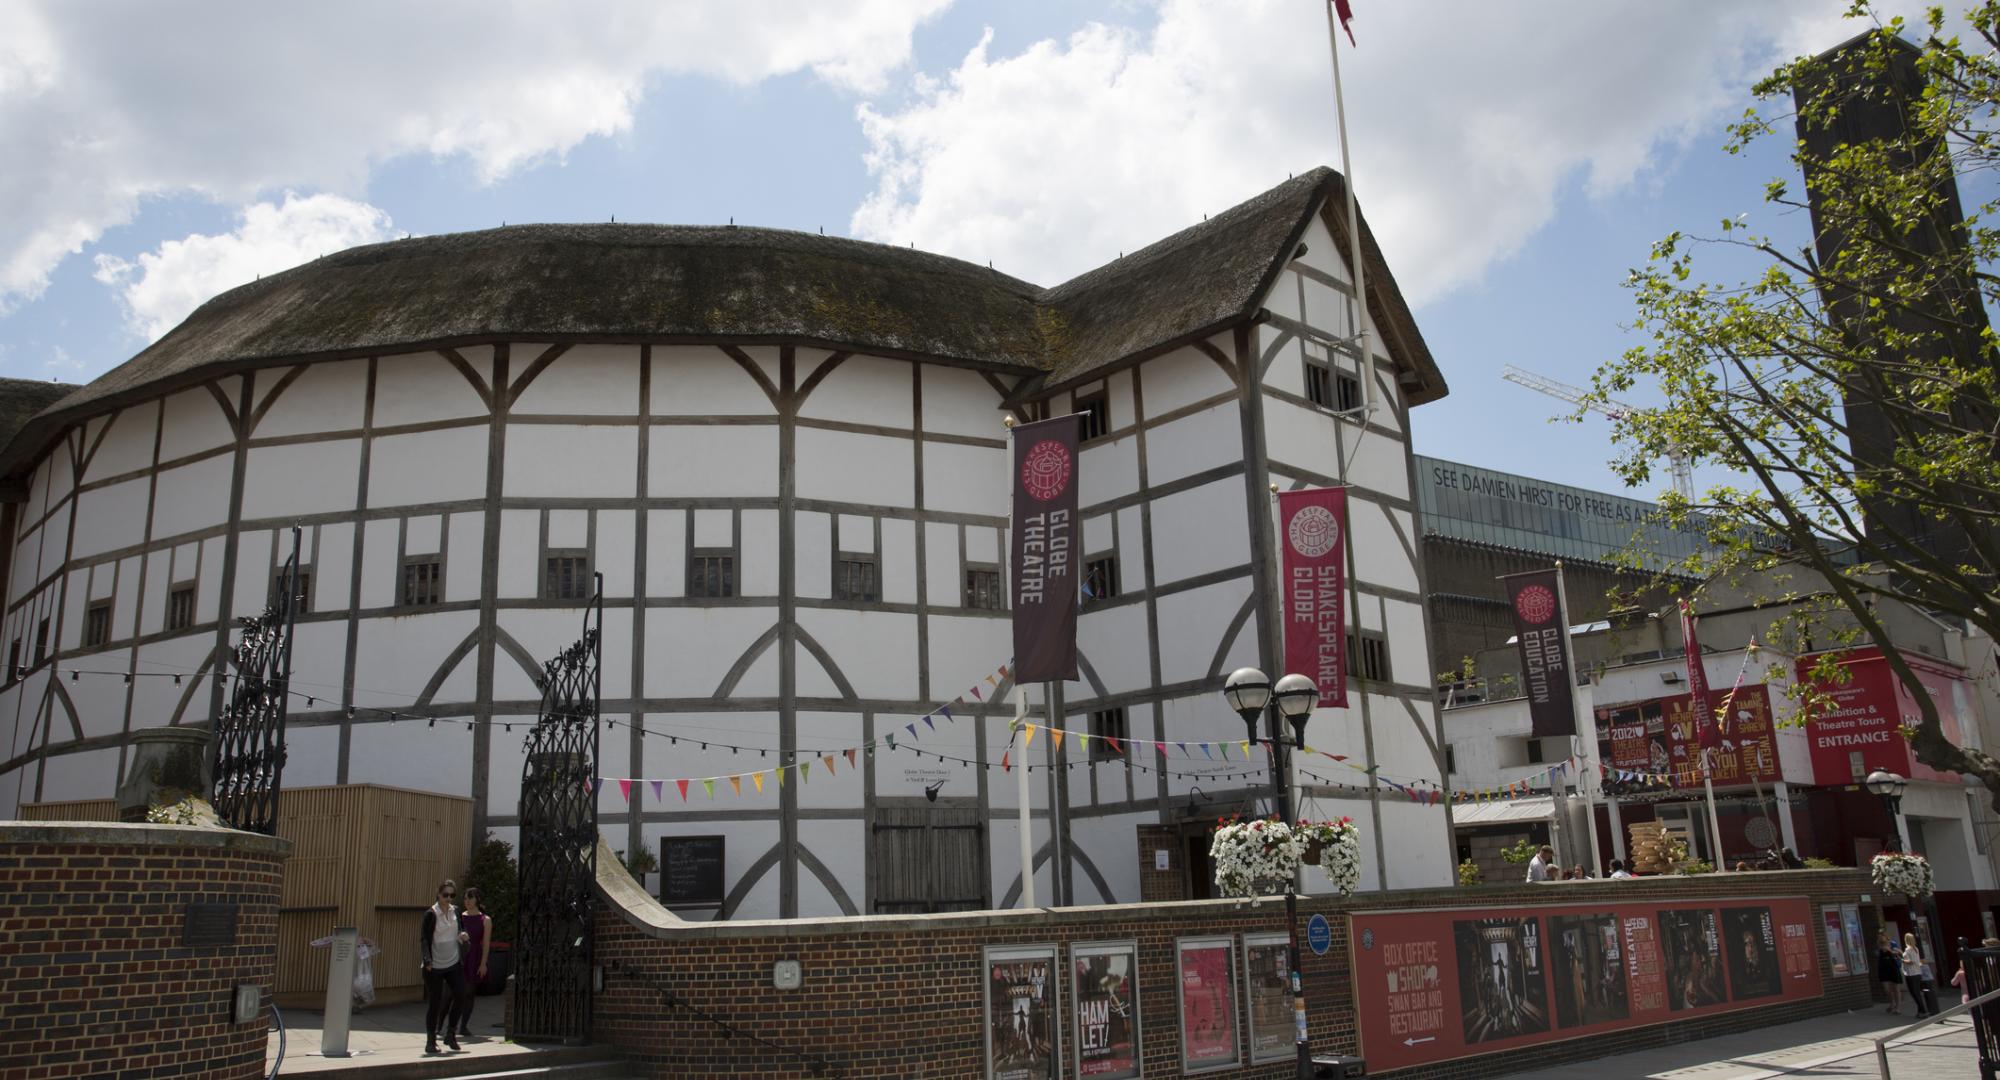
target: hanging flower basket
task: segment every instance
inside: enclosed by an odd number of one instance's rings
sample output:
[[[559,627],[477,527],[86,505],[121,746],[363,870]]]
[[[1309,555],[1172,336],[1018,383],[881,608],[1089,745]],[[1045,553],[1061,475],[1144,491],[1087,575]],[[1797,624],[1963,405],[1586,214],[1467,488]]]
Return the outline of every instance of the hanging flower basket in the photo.
[[[1344,817],[1336,821],[1320,822],[1300,822],[1294,830],[1304,840],[1307,850],[1306,863],[1319,866],[1329,882],[1345,896],[1350,896],[1359,883],[1361,853],[1358,828],[1349,818]]]
[[[1305,865],[1320,866],[1326,843],[1317,837],[1306,839],[1302,861]]]
[[[1243,897],[1282,893],[1293,883],[1301,865],[1318,865],[1343,895],[1350,895],[1359,880],[1359,833],[1351,821],[1302,823],[1295,827],[1273,818],[1244,821],[1222,820],[1215,831],[1210,850],[1216,884],[1224,895]]]
[[[1915,898],[1931,895],[1934,890],[1932,871],[1926,859],[1919,855],[1903,853],[1883,853],[1875,856],[1871,862],[1871,877],[1875,886],[1885,891]]]

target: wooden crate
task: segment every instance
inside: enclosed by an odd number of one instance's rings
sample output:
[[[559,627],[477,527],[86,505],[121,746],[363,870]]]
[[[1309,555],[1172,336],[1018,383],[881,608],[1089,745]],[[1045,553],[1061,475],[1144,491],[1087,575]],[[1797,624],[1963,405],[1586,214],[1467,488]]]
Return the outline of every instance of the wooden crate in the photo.
[[[275,998],[280,1008],[316,1008],[324,1003],[328,951],[310,945],[339,925],[352,925],[381,949],[373,963],[378,1003],[418,1000],[422,994],[418,936],[422,912],[433,902],[438,884],[445,877],[463,880],[471,848],[472,803],[468,798],[372,785],[289,788],[281,795],[278,834],[295,846],[285,866],[281,897]],[[39,821],[116,821],[115,799],[22,805],[20,818]]]

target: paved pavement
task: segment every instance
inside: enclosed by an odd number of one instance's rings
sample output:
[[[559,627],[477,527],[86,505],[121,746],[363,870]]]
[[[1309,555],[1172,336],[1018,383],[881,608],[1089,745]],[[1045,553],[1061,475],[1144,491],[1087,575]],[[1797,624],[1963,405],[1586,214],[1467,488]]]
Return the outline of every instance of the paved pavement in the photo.
[[[1878,1008],[1812,1019],[1785,1025],[1516,1074],[1548,1080],[1768,1080],[1781,1077],[1837,1078],[1876,1078],[1880,1075],[1871,1040],[1914,1021],[1912,1015],[1890,1016]],[[1889,1046],[1890,1080],[1953,1080],[1978,1077],[1976,1049],[1970,1023],[1962,1018],[1921,1030]]]
[[[287,1042],[281,1076],[356,1067],[424,1061],[424,1007],[421,1002],[395,1005],[378,1005],[353,1014],[348,1045],[353,1057],[331,1060],[321,1054],[324,1015],[321,1011],[288,1010],[283,1013]],[[506,1042],[502,1033],[503,999],[497,996],[477,997],[470,1025],[475,1037],[460,1040],[466,1056],[502,1059],[533,1056],[538,1048]],[[267,1054],[267,1066],[276,1061],[279,1039],[274,1027]],[[492,1067],[525,1067],[527,1062],[518,1065],[496,1060]]]

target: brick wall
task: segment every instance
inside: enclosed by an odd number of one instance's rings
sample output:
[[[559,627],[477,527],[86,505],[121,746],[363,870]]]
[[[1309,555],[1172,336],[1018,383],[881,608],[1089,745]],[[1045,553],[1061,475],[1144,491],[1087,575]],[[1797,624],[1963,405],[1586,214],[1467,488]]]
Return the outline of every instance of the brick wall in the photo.
[[[1180,1074],[1175,938],[1223,934],[1236,939],[1240,981],[1240,934],[1285,930],[1282,902],[1197,901],[1062,909],[780,922],[680,924],[602,856],[597,954],[606,981],[595,1007],[596,1033],[660,1077],[806,1075],[822,1060],[828,1076],[956,1079],[984,1075],[983,950],[986,946],[1054,944],[1065,961],[1072,943],[1117,940],[1138,941],[1141,1050],[1147,1076]],[[1868,883],[1859,871],[1819,871],[1537,886],[1513,885],[1376,894],[1352,899],[1301,898],[1301,925],[1312,911],[1327,912],[1334,929],[1333,947],[1324,958],[1305,953],[1302,966],[1315,1053],[1358,1053],[1348,946],[1349,911],[1763,896],[1804,896],[1817,903],[1855,900]],[[1406,1079],[1486,1076],[1545,1062],[1576,1059],[1867,1005],[1870,991],[1866,975],[1835,979],[1818,940],[1826,994],[1817,999],[1473,1058],[1397,1073]],[[803,969],[800,989],[781,992],[772,986],[772,967],[778,960],[797,960]],[[1293,1074],[1289,1061],[1235,1069],[1229,1075],[1276,1078]],[[1064,1016],[1065,1056],[1075,1026]],[[1061,988],[1062,1009],[1071,1007],[1068,981]]]
[[[1186,856],[1179,848],[1180,843],[1178,831],[1173,826],[1157,825],[1142,825],[1137,828],[1140,877],[1140,899],[1143,904],[1185,900],[1187,896],[1183,862]],[[1156,869],[1156,853],[1164,850],[1168,855],[1167,870]]]
[[[0,1076],[257,1078],[265,1073],[267,1014],[240,1026],[232,1018],[235,986],[252,982],[268,997],[275,975],[277,918],[282,864],[290,845],[279,839],[219,829],[150,825],[0,822]],[[238,918],[234,945],[183,946],[184,914],[191,903],[237,904]]]

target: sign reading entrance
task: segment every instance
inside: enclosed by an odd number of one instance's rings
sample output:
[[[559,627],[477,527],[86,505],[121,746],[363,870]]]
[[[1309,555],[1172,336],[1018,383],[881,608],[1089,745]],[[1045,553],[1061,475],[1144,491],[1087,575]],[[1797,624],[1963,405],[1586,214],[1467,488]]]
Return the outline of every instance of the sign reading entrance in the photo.
[[[662,837],[662,904],[668,907],[720,907],[724,897],[725,837],[718,835],[713,836]]]

